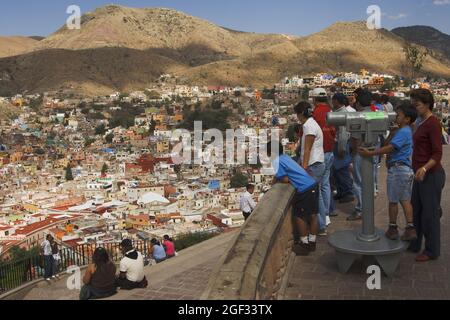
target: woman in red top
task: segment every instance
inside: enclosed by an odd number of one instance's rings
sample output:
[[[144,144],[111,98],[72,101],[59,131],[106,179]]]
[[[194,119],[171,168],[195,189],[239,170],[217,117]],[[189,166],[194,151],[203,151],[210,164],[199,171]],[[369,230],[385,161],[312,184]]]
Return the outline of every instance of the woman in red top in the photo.
[[[422,250],[422,239],[425,238],[425,249],[421,254],[417,256],[416,261],[421,262],[438,259],[440,255],[440,220],[442,215],[441,202],[442,191],[445,185],[446,175],[441,163],[442,155],[441,130],[440,121],[434,116],[432,112],[434,105],[434,98],[431,92],[425,89],[416,89],[411,94],[411,101],[417,111],[419,118],[416,124],[416,129],[413,139],[414,144],[412,164],[415,175],[412,194],[412,202],[414,214],[414,222],[418,235],[418,239],[410,244],[409,250],[418,253]]]
[[[167,257],[167,258],[171,258],[175,256],[175,246],[173,240],[167,235],[164,236],[163,246],[164,246]]]

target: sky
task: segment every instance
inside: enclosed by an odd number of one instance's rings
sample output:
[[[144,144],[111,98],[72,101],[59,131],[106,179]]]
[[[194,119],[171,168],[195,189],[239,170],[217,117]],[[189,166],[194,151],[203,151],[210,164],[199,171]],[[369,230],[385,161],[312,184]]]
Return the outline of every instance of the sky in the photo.
[[[98,7],[112,3],[132,7],[159,7],[172,8],[209,21],[218,25],[237,30],[250,32],[287,34],[300,36],[318,32],[337,21],[352,21],[361,20],[366,21],[368,17],[367,8],[371,5],[378,5],[382,11],[381,27],[390,29],[401,26],[420,25],[430,25],[450,35],[450,0],[316,0],[312,1],[302,0],[154,0],[125,0],[119,1],[105,0],[23,0],[5,1],[0,2],[0,35],[46,36],[54,32],[63,25],[69,16],[66,12],[69,5],[78,5],[83,13],[91,11]]]

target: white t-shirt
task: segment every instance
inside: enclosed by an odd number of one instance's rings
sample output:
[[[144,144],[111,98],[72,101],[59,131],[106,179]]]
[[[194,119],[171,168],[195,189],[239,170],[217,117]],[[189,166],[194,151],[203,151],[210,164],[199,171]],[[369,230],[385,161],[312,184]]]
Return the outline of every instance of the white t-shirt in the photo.
[[[52,255],[52,250],[50,242],[48,240],[44,240],[41,245],[42,249],[43,247],[44,254],[45,256],[49,256]]]
[[[126,273],[126,277],[129,281],[134,282],[141,282],[144,278],[145,277],[144,270],[144,261],[143,257],[141,253],[136,251],[137,253],[137,257],[136,259],[132,259],[128,257],[124,257],[121,261],[120,264],[120,272],[122,272]],[[131,251],[126,253],[128,255],[131,253],[132,256],[134,250]]]
[[[240,199],[240,210],[246,213],[250,213],[255,209],[256,205],[256,203],[254,202],[252,194],[251,194],[247,191],[244,193],[243,193]]]
[[[356,112],[356,111],[353,107],[349,106],[347,106],[346,107],[345,106],[346,112]]]
[[[306,136],[310,135],[315,136],[315,139],[312,147],[309,161],[308,166],[312,165],[316,163],[324,163],[325,159],[324,157],[323,140],[323,134],[322,130],[316,121],[311,117],[303,125],[302,147],[301,152],[301,163],[303,163],[304,155],[305,140]]]

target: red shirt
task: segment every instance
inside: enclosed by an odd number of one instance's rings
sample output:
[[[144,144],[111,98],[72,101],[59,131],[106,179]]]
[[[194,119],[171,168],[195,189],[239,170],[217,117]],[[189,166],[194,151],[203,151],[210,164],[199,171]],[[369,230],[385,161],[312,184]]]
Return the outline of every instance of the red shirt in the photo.
[[[167,257],[168,256],[174,256],[175,254],[175,250],[174,243],[170,241],[165,241],[164,244],[165,249]]]
[[[334,126],[327,126],[327,114],[332,111],[330,107],[326,104],[318,104],[314,110],[313,115],[314,120],[318,123],[323,132],[324,144],[324,152],[326,153],[333,152],[336,136],[336,130]]]
[[[425,165],[431,159],[435,160],[438,163],[428,171],[434,172],[442,169],[441,161],[443,152],[442,145],[442,131],[440,121],[434,116],[432,116],[426,120],[419,126],[414,134],[413,139],[414,144],[412,162],[414,172],[416,172]]]

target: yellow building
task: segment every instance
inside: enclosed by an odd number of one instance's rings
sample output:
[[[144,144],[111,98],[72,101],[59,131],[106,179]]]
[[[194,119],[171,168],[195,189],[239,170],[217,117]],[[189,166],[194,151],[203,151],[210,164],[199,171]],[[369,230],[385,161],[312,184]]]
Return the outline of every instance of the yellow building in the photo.
[[[31,213],[35,213],[39,211],[39,207],[35,205],[31,204],[24,204],[23,206],[24,210],[25,210]]]
[[[165,153],[169,151],[170,150],[170,146],[169,141],[158,141],[157,144],[157,153]]]

